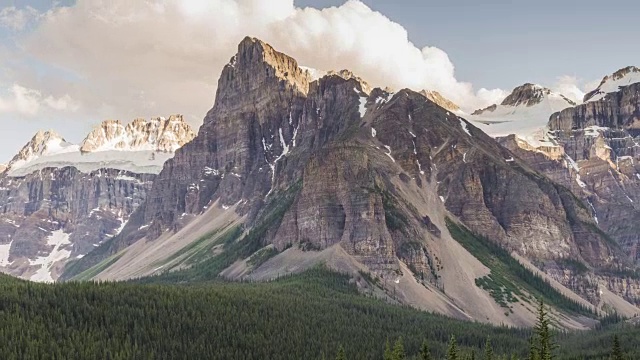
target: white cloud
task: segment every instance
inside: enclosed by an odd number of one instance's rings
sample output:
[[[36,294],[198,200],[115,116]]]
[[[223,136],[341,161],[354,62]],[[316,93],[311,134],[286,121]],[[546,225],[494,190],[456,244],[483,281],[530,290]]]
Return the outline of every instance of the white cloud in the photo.
[[[562,94],[571,100],[577,103],[582,103],[585,93],[584,88],[580,87],[581,82],[576,77],[570,76],[565,75],[557,78],[557,81],[552,88],[555,92]]]
[[[44,98],[43,102],[52,109],[60,111],[67,111],[76,112],[80,107],[79,103],[73,99],[67,94],[57,99],[50,95]]]
[[[15,114],[28,117],[32,117],[39,114],[42,106],[55,110],[62,111],[77,111],[80,105],[68,95],[57,98],[51,96],[43,97],[40,91],[28,88],[14,83],[7,91],[6,96],[0,96],[0,113],[4,113]]]
[[[0,26],[8,28],[13,30],[18,31],[24,30],[27,25],[32,22],[38,19],[42,15],[34,7],[28,6],[24,8],[17,8],[13,6],[1,8],[0,11]]]
[[[348,68],[376,86],[436,90],[469,111],[501,100],[505,95],[503,90],[475,90],[471,84],[456,79],[454,66],[446,53],[435,47],[418,48],[408,40],[407,30],[358,1],[350,0],[341,6],[323,9],[296,8],[292,0],[154,0],[140,1],[118,0],[78,0],[74,6],[56,8],[43,15],[35,29],[24,39],[23,46],[28,55],[43,63],[69,70],[77,76],[73,82],[63,76],[55,81],[50,78],[45,82],[34,78],[14,80],[51,93],[66,94],[80,102],[93,118],[129,118],[180,112],[191,116],[193,121],[200,121],[212,104],[218,77],[222,68],[234,54],[238,43],[247,35],[258,37],[297,59],[300,64],[324,70]],[[53,104],[59,108],[66,108],[61,104]]]

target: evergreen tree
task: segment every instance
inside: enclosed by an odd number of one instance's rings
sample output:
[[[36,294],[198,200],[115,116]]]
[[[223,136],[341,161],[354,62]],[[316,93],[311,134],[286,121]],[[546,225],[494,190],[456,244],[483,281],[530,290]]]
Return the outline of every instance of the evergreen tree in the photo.
[[[393,353],[388,339],[387,339],[384,352],[383,359],[386,360],[393,360]]]
[[[619,335],[615,334],[613,339],[612,352],[610,359],[613,360],[624,360],[618,336]]]
[[[396,342],[393,349],[393,353],[392,356],[393,360],[405,360],[406,356],[403,345],[402,338],[399,338]]]
[[[336,357],[336,360],[346,360],[346,356],[345,353],[344,348],[341,344],[340,346]]]
[[[534,329],[535,330],[536,342],[535,347],[537,360],[553,360],[553,348],[552,337],[548,315],[545,309],[542,298],[539,302],[537,323]]]
[[[425,340],[422,345],[421,347],[420,354],[420,360],[433,360],[427,341]]]
[[[475,350],[472,350],[470,357],[470,360],[475,360]]]
[[[493,360],[493,351],[490,340],[488,337],[485,344],[484,355],[484,360]]]
[[[533,336],[532,336],[529,341],[529,353],[528,360],[538,360],[537,352],[535,343],[534,338]]]
[[[458,360],[458,355],[457,344],[456,339],[454,335],[452,335],[450,340],[449,347],[447,353],[447,360]]]

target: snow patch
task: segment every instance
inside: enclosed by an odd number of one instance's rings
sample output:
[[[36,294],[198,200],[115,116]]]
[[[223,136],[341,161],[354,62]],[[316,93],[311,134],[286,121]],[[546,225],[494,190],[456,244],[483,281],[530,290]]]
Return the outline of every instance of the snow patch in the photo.
[[[6,244],[0,245],[0,266],[6,266],[11,265],[12,262],[9,262],[10,250],[13,240],[10,243]]]
[[[392,156],[392,151],[390,147],[391,146],[386,145],[382,145],[387,149],[387,151],[386,155],[395,163],[396,162],[394,158]]]
[[[371,129],[371,133],[372,137],[376,137],[377,133],[375,128],[372,127]]]
[[[52,283],[56,280],[53,279],[52,270],[53,266],[58,262],[69,258],[71,254],[71,250],[61,249],[61,246],[71,244],[69,240],[69,234],[64,233],[63,230],[57,230],[52,232],[50,236],[47,239],[47,245],[54,246],[54,247],[48,255],[43,257],[38,257],[34,260],[30,260],[30,265],[40,265],[40,267],[36,273],[31,276],[30,280],[38,282],[45,282]]]
[[[470,136],[471,136],[471,134],[468,128],[468,126],[466,122],[464,120],[460,119],[459,119],[461,126],[466,133]]]

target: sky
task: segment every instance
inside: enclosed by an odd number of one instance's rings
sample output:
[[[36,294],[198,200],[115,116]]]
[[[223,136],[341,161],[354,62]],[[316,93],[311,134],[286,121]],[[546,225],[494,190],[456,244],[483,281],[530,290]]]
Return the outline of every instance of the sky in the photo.
[[[234,54],[238,43],[247,35],[258,37],[297,59],[300,64],[324,70],[348,68],[376,86],[436,90],[469,111],[501,101],[513,88],[526,82],[542,84],[578,101],[585,91],[596,87],[602,77],[628,65],[639,65],[640,47],[635,46],[639,34],[636,18],[640,5],[634,1],[620,0],[614,5],[603,1],[540,0],[534,1],[418,0],[36,0],[0,0],[0,162],[7,162],[39,130],[53,129],[69,141],[77,143],[95,126],[105,119],[118,119],[127,122],[137,117],[167,116],[176,113],[183,114],[196,129],[213,104],[219,72]]]

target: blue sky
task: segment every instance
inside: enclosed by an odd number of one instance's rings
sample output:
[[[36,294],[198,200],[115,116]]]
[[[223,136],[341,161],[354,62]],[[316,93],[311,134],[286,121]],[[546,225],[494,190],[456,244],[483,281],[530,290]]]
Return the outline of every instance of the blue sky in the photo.
[[[259,37],[298,60],[300,64],[324,70],[349,68],[375,86],[437,90],[469,111],[498,102],[513,88],[527,81],[544,85],[575,99],[585,91],[593,89],[602,77],[628,65],[638,65],[640,49],[637,45],[639,4],[628,0],[620,0],[613,5],[602,1],[584,1],[372,0],[294,0],[222,0],[0,0],[0,134],[0,162],[7,162],[38,129],[54,129],[71,142],[79,143],[90,129],[106,119],[119,119],[126,123],[136,117],[167,116],[174,113],[183,114],[196,129],[213,103],[220,71],[234,53],[238,42],[246,35]]]

